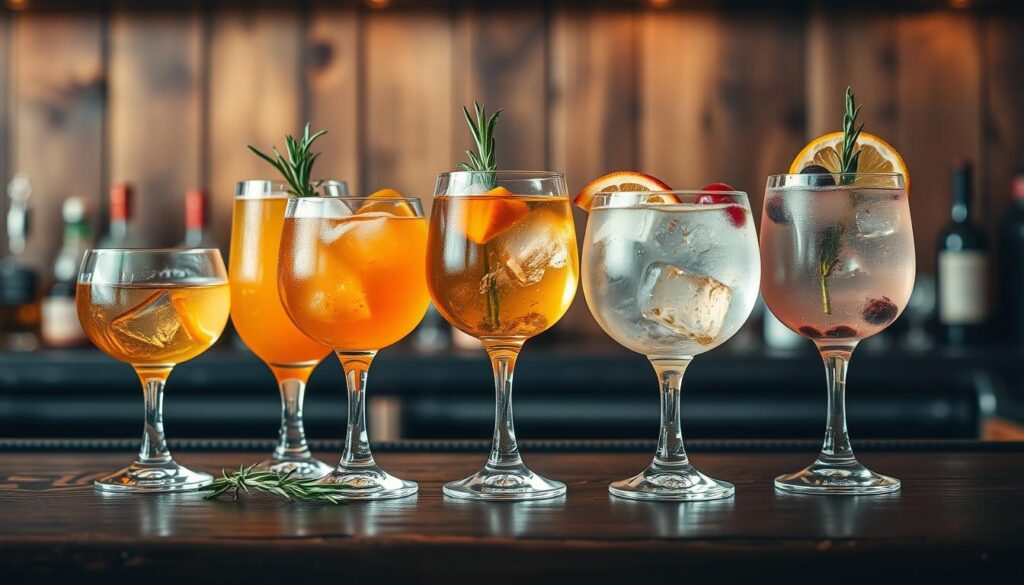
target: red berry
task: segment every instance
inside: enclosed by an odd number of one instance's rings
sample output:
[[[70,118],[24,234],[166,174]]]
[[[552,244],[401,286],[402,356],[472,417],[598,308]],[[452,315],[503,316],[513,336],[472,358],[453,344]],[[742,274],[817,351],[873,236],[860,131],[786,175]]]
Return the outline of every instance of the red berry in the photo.
[[[852,338],[857,336],[856,330],[851,327],[843,325],[839,325],[830,329],[825,332],[825,336],[829,338]]]
[[[799,333],[805,336],[812,339],[818,339],[824,337],[820,330],[812,326],[803,326],[798,329]]]
[[[735,203],[735,201],[731,196],[716,192],[730,192],[736,190],[727,184],[721,183],[714,183],[706,186],[701,190],[709,193],[700,195],[696,200],[696,204],[722,204]],[[739,205],[730,205],[724,209],[730,221],[735,227],[741,227],[745,224],[746,218],[746,213],[743,207]]]
[[[862,315],[863,319],[867,322],[874,325],[886,325],[895,319],[898,312],[898,308],[889,297],[884,296],[880,299],[868,299],[867,303],[863,310]]]
[[[777,195],[768,200],[766,207],[766,214],[770,221],[776,224],[785,225],[792,223],[792,216],[786,206],[782,196]]]

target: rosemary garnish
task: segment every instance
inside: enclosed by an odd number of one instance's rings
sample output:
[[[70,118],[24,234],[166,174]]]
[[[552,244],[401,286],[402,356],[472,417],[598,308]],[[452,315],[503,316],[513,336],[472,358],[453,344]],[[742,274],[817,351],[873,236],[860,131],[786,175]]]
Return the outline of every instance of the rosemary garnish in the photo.
[[[340,495],[352,487],[346,484],[324,484],[315,479],[302,479],[291,477],[295,470],[284,473],[269,471],[256,471],[257,463],[249,466],[240,466],[238,470],[229,474],[222,468],[222,476],[215,479],[212,484],[202,487],[199,491],[209,491],[205,498],[216,498],[228,492],[232,492],[232,498],[237,499],[243,492],[247,494],[257,491],[274,494],[293,501],[305,501],[338,504],[343,502]]]
[[[311,182],[311,170],[320,153],[310,153],[310,148],[315,140],[326,133],[324,129],[310,136],[310,123],[306,123],[301,141],[290,135],[285,135],[287,159],[279,152],[275,145],[271,147],[275,157],[271,157],[251,145],[247,145],[250,150],[276,168],[284,178],[289,187],[288,192],[297,197],[307,197],[316,196],[322,181]]]
[[[843,145],[840,154],[840,184],[847,185],[852,184],[855,179],[854,175],[857,171],[861,150],[855,148],[864,124],[855,127],[861,106],[855,104],[853,90],[848,86],[845,95],[845,108],[843,122]],[[828,279],[838,260],[842,245],[842,238],[847,226],[842,222],[838,222],[825,228],[822,234],[819,256],[819,271],[822,299],[822,309],[825,314],[832,314],[828,284]]]
[[[476,152],[470,149],[466,151],[469,162],[460,162],[457,166],[465,171],[479,173],[488,190],[495,188],[496,180],[494,173],[497,168],[495,154],[494,130],[498,119],[503,110],[498,110],[488,117],[485,107],[473,100],[475,119],[464,105],[463,109],[465,120],[468,125],[476,147]],[[496,329],[499,324],[499,298],[496,284],[491,278],[487,288],[487,318],[491,327]],[[491,273],[488,243],[483,244],[483,270],[485,275]]]

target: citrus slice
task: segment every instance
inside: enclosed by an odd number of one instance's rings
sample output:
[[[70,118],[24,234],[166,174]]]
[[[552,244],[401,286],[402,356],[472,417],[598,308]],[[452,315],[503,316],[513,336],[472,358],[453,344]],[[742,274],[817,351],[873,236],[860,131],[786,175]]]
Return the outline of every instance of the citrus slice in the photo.
[[[390,215],[402,217],[416,217],[416,213],[412,206],[406,201],[395,201],[404,199],[402,194],[393,189],[385,188],[372,193],[355,213],[360,214],[371,212],[382,212]]]
[[[530,212],[527,203],[520,200],[506,188],[499,186],[487,192],[481,197],[453,197],[450,204],[459,208],[460,225],[465,236],[474,243],[483,245],[512,226]]]
[[[909,172],[903,159],[897,150],[883,139],[863,131],[858,137],[857,144],[861,150],[857,171],[859,173],[899,173],[903,175],[906,189],[909,194],[910,181]],[[840,159],[838,151],[842,148],[843,132],[832,132],[819,137],[807,144],[794,159],[789,170],[790,175],[800,173],[804,168],[812,164],[820,165],[830,172],[840,173]],[[880,186],[891,186],[891,182],[883,179],[874,181]],[[871,185],[871,179],[860,179],[857,184]]]
[[[617,192],[647,192],[668,191],[672,189],[660,180],[650,175],[634,171],[617,171],[601,177],[591,182],[583,188],[573,201],[579,207],[589,212],[595,195],[600,193]],[[680,203],[679,198],[671,194],[648,197],[648,203]]]

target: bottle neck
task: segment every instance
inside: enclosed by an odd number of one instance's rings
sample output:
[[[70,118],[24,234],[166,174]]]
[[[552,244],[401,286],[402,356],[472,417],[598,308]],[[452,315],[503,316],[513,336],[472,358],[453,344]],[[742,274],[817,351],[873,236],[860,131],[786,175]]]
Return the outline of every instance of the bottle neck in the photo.
[[[956,169],[953,174],[953,184],[952,197],[951,218],[954,223],[961,224],[970,223],[971,193],[971,174],[969,169]]]

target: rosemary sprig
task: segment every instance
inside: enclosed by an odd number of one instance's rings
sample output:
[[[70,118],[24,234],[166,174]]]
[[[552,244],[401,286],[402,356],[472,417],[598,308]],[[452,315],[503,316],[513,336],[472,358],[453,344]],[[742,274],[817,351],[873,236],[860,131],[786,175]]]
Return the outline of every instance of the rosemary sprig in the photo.
[[[311,174],[312,168],[320,153],[311,153],[310,148],[315,140],[326,133],[325,129],[310,135],[310,125],[307,121],[301,140],[289,135],[285,135],[287,159],[278,150],[276,146],[272,146],[273,158],[251,145],[247,145],[252,152],[266,161],[279,171],[289,186],[289,193],[297,197],[307,197],[316,196],[322,181],[311,182]]]
[[[346,484],[322,484],[314,479],[302,479],[291,477],[295,470],[284,473],[269,471],[256,471],[257,463],[249,466],[240,466],[238,470],[229,474],[222,468],[222,476],[215,479],[212,484],[203,487],[199,490],[212,492],[205,496],[206,499],[216,498],[228,492],[232,492],[232,498],[237,499],[243,493],[250,494],[254,491],[269,493],[294,501],[306,501],[336,504],[344,503],[339,494],[352,488]]]
[[[843,145],[840,154],[840,184],[848,185],[853,183],[855,178],[853,174],[857,172],[861,151],[857,146],[857,141],[864,127],[863,123],[856,125],[861,106],[855,104],[853,90],[848,86],[845,93],[845,103],[843,123]],[[828,279],[838,260],[842,245],[842,238],[847,226],[842,222],[838,222],[825,228],[821,235],[821,245],[819,255],[819,273],[823,312],[828,315],[832,314],[828,284]]]
[[[496,181],[494,173],[497,169],[495,154],[495,147],[494,130],[498,119],[503,110],[499,109],[488,117],[484,106],[473,100],[475,118],[471,115],[467,107],[463,106],[465,120],[469,128],[475,144],[476,152],[470,150],[466,151],[469,162],[460,162],[457,166],[465,171],[480,173],[488,190],[494,188]],[[492,280],[487,287],[487,318],[489,323],[493,328],[497,328],[499,323],[499,298],[497,290],[497,284]],[[485,242],[483,253],[483,269],[485,274],[490,274],[489,247]]]

